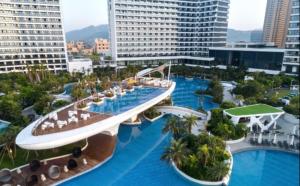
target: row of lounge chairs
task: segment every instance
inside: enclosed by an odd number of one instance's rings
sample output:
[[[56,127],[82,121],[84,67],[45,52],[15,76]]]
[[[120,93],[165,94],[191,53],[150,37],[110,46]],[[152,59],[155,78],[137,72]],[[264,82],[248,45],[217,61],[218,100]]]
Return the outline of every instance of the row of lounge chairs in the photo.
[[[29,168],[31,172],[28,177],[24,178],[23,173],[21,169],[17,169],[16,171],[18,175],[18,177],[23,177],[24,179],[25,184],[29,186],[39,185],[40,183],[38,182],[46,182],[48,178],[49,179],[53,180],[57,180],[60,178],[62,171],[66,173],[77,168],[80,161],[81,161],[83,165],[87,165],[88,164],[87,159],[84,158],[80,159],[82,152],[81,153],[81,148],[78,147],[73,149],[72,157],[74,157],[68,160],[67,164],[62,167],[61,167],[57,165],[52,165],[49,167],[47,172],[37,173],[40,169],[41,170],[42,165],[40,161],[36,160],[31,161],[29,164]],[[2,169],[0,172],[0,185],[5,185],[10,186],[12,182],[13,176],[12,172],[8,169]],[[46,160],[42,163],[47,166],[47,164]]]
[[[250,138],[250,141],[249,141],[251,145],[255,145],[268,146],[272,146],[286,149],[287,150],[298,150],[299,152],[300,148],[300,144],[299,142],[292,145],[288,144],[288,142],[286,140],[282,141],[278,141],[277,143],[273,143],[273,141],[269,141],[268,139],[264,139],[263,138],[262,143],[258,143],[258,139],[256,138]]]

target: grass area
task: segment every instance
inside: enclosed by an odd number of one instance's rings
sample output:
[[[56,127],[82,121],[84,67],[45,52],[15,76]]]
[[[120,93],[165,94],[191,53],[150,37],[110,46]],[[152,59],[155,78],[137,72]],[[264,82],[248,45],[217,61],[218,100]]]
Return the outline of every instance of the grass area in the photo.
[[[279,99],[285,97],[283,96],[287,96],[290,92],[290,90],[288,89],[278,89],[280,90],[275,90],[271,92],[269,92],[270,97],[271,96],[274,96]]]
[[[31,161],[36,159],[39,160],[49,159],[50,158],[64,155],[72,153],[73,148],[76,147],[84,147],[86,144],[86,140],[58,148],[48,150],[34,151],[28,151],[17,147],[17,150],[16,155],[14,159],[14,163],[7,155],[4,155],[3,159],[0,163],[0,169],[7,168],[11,169],[27,164]]]
[[[229,114],[237,116],[246,115],[264,114],[265,113],[277,113],[282,112],[282,111],[274,107],[268,105],[262,104],[255,104],[257,105],[253,105],[242,107],[234,108],[225,110],[225,112],[229,113]]]

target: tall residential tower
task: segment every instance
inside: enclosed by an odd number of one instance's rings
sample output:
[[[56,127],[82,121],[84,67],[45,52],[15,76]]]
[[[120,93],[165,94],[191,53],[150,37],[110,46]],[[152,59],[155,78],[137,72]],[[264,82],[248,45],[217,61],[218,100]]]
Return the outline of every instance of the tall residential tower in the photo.
[[[300,52],[300,30],[299,32],[300,27],[300,23],[299,19],[300,15],[299,13],[300,5],[299,0],[292,0],[292,5],[288,30],[286,38],[286,51],[285,58],[283,64],[283,71],[289,74],[298,75],[299,77],[299,66],[300,62],[299,58]]]
[[[13,72],[22,72],[26,71],[28,66],[41,65],[54,72],[64,71],[67,69],[66,62],[67,58],[66,54],[65,39],[62,22],[62,16],[60,4],[60,0],[1,0],[0,3],[0,73]]]
[[[268,0],[267,3],[266,11],[265,16],[263,34],[263,41],[268,43],[272,42],[273,43],[280,48],[284,48],[285,46],[285,40],[288,26],[290,10],[291,2],[291,0]]]
[[[124,61],[124,64],[137,62],[169,60],[184,61],[188,60],[197,63],[207,62],[211,60],[208,56],[208,47],[222,47],[226,45],[227,30],[228,22],[227,23],[228,16],[229,0],[108,0],[111,45],[113,59],[119,63]]]

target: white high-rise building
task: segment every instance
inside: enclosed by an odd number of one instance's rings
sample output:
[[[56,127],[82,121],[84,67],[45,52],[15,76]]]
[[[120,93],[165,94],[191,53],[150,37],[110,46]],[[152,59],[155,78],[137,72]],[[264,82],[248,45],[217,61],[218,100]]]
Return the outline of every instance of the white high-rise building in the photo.
[[[173,60],[200,64],[204,64],[214,59],[208,57],[208,47],[222,47],[226,45],[228,18],[229,0],[108,0],[111,45],[113,60],[119,63],[129,64],[149,61]]]
[[[40,66],[42,65],[51,71],[56,72],[67,70],[66,61],[67,63],[67,58],[64,32],[62,22],[62,15],[61,11],[60,0],[0,0],[0,73],[15,72],[22,72],[26,71],[28,66]]]
[[[282,70],[287,73],[293,75],[298,75],[299,77],[299,66],[300,62],[299,58],[300,52],[300,19],[299,21],[300,16],[299,9],[300,9],[299,0],[292,0],[292,6],[289,24],[289,26],[286,39],[286,51],[285,58],[283,64],[283,68]]]

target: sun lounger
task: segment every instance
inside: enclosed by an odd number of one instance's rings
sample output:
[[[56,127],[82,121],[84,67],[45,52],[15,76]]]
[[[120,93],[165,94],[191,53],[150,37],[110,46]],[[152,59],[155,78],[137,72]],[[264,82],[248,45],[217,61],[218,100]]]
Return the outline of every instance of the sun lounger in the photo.
[[[77,118],[74,116],[68,119],[68,123],[72,123],[73,122],[78,123],[78,118]]]
[[[69,170],[67,166],[65,164],[64,169],[65,174],[66,173],[70,171]]]
[[[58,127],[61,128],[69,123],[66,122],[68,121],[62,121],[58,120],[57,123]]]
[[[89,163],[87,161],[84,157],[83,159],[83,164],[86,165]]]
[[[43,174],[41,174],[40,179],[41,177],[41,181],[45,182],[47,180],[45,175]]]
[[[284,140],[283,145],[285,149],[289,149],[289,145],[286,140],[285,142]]]

